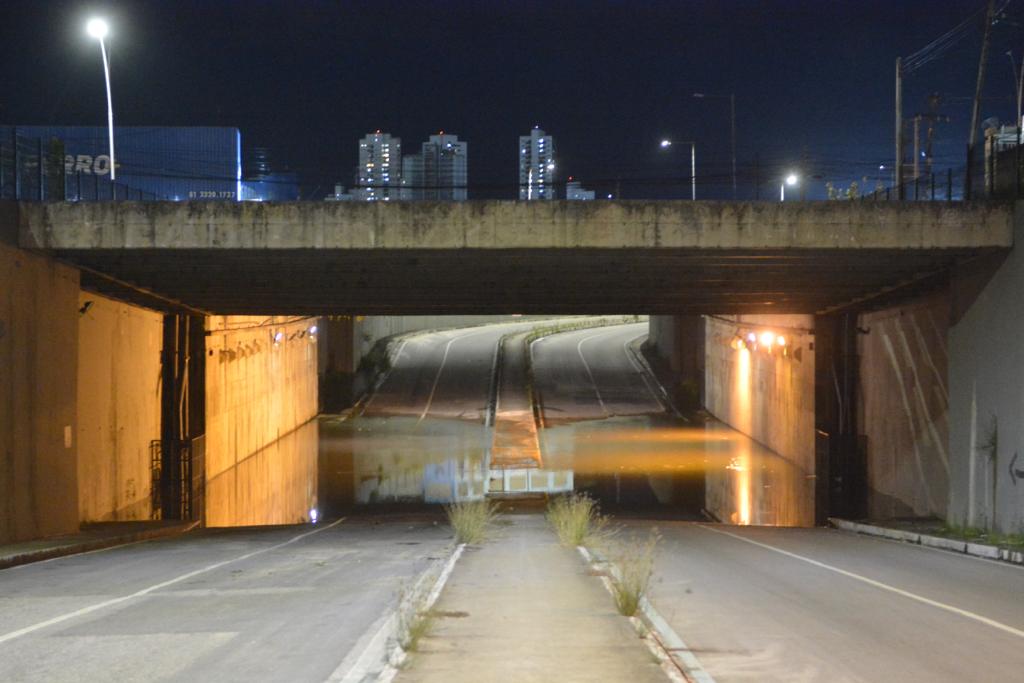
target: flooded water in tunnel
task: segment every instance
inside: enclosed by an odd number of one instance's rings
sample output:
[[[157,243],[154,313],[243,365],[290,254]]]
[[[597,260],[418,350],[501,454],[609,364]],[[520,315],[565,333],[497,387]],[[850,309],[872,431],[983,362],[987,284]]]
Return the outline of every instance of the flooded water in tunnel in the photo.
[[[749,438],[714,420],[683,421],[669,416],[618,417],[557,425],[539,431],[540,458],[535,462],[504,466],[491,460],[492,429],[473,421],[407,417],[359,417],[348,419],[323,415],[225,471],[208,475],[206,495],[207,525],[220,526],[303,523],[314,514],[326,518],[381,506],[422,506],[493,497],[509,498],[580,491],[598,499],[606,512],[686,519],[712,518],[735,524],[806,526],[813,524],[813,476]]]

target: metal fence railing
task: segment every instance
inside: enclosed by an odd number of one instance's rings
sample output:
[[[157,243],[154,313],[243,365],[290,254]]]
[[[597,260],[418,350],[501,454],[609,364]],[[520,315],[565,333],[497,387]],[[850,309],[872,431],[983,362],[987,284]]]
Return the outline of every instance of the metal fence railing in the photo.
[[[27,201],[98,201],[121,200],[153,200],[159,198],[154,194],[122,183],[110,181],[108,177],[98,173],[69,170],[73,163],[65,154],[64,144],[59,139],[28,138],[15,133],[7,139],[0,140],[0,198]]]

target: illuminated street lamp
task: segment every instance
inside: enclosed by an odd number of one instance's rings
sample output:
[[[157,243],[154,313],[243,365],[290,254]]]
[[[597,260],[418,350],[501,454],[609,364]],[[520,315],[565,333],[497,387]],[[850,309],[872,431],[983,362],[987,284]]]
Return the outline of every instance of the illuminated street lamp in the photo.
[[[780,201],[785,201],[785,189],[787,185],[792,187],[797,185],[799,181],[799,177],[795,173],[791,173],[786,176],[784,180],[780,185]]]
[[[86,25],[86,32],[93,38],[99,41],[103,62],[106,89],[108,116],[108,125],[110,168],[110,175],[111,181],[116,179],[116,170],[114,147],[113,115],[108,56],[105,46],[105,39],[109,32],[109,25],[103,18],[91,18]]]
[[[695,141],[676,141],[680,144],[686,144],[690,146],[691,156],[691,200],[696,200],[696,173],[695,150]],[[662,139],[659,145],[661,149],[670,149],[675,142],[669,139]]]

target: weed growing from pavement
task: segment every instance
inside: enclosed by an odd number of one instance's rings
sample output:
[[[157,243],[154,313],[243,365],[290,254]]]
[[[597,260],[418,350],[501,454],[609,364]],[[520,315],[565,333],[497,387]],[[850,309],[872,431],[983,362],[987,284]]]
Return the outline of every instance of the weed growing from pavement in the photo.
[[[617,609],[622,616],[634,616],[638,610],[641,599],[647,592],[653,571],[656,549],[661,537],[656,527],[650,531],[646,540],[642,542],[625,542],[618,540],[611,543],[608,551],[610,560],[618,571],[612,581],[613,593]]]
[[[594,544],[609,535],[608,518],[600,514],[597,502],[584,493],[574,493],[557,497],[549,503],[546,514],[547,521],[551,524],[562,544],[569,547]]]
[[[950,538],[1014,549],[1024,549],[1024,534],[1011,533],[1006,534],[967,525],[962,525],[946,522],[939,531],[940,535]]]
[[[445,506],[445,510],[456,537],[457,543],[478,544],[486,540],[493,525],[497,514],[495,509],[491,502],[486,500],[478,501],[461,501]]]

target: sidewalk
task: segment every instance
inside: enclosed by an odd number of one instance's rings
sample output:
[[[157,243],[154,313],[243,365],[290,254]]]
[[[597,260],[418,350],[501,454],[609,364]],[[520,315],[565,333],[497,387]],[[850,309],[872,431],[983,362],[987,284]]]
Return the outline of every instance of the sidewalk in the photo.
[[[532,333],[528,331],[505,338],[502,343],[502,364],[500,370],[491,455],[491,467],[504,468],[540,467],[542,463],[533,408],[527,390],[529,383],[527,372],[527,348],[524,340]]]
[[[7,544],[0,544],[0,569],[70,555],[136,542],[181,534],[196,526],[196,522],[166,521],[150,521],[114,522],[86,524],[78,533]]]
[[[664,682],[667,676],[627,620],[615,611],[612,600],[597,577],[591,576],[575,550],[561,547],[540,514],[501,516],[494,539],[480,547],[467,548],[434,608],[429,628],[410,655],[408,666],[396,679],[403,683],[430,681],[451,683],[489,681],[543,682],[558,681],[627,681],[631,683]]]

